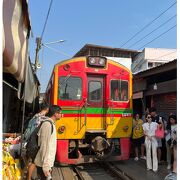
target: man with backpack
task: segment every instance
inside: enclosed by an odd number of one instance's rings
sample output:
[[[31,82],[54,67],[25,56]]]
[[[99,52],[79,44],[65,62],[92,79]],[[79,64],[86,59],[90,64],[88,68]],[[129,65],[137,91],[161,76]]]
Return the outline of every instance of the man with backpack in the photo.
[[[54,105],[50,106],[48,115],[47,119],[43,121],[37,134],[38,136],[38,143],[39,149],[35,158],[34,162],[37,168],[37,174],[39,179],[44,180],[49,176],[51,176],[52,168],[54,164],[56,151],[56,134],[55,121],[60,119],[61,118],[62,110],[58,105]]]
[[[43,119],[48,112],[49,110],[49,105],[44,103],[45,104],[42,104],[40,108],[40,112],[34,115],[30,120],[26,129],[24,133],[24,140],[27,141],[32,133],[36,127],[38,127],[41,121],[43,121]]]
[[[39,126],[41,122],[47,119],[48,118],[44,116],[49,112],[49,105],[45,103],[43,104],[42,104],[40,108],[40,112],[34,115],[32,119],[29,121],[28,126],[25,131],[24,136],[24,141],[25,143],[28,142],[30,137],[32,133],[35,129],[35,128]],[[34,170],[36,166],[34,163],[34,158],[36,157],[31,157],[30,160],[28,167],[28,180],[31,180],[32,175]]]

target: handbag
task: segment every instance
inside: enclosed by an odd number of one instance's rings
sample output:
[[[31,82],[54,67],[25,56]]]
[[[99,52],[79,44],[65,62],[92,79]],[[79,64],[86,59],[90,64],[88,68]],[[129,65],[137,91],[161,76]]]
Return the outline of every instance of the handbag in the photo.
[[[164,138],[164,128],[162,127],[161,129],[159,126],[159,124],[155,132],[155,137],[160,138]]]

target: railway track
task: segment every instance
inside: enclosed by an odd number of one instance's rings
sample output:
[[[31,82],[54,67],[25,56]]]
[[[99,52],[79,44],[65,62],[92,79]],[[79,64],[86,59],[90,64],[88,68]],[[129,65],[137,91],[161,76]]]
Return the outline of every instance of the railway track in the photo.
[[[111,173],[111,174],[119,179],[124,180],[134,180],[134,178],[133,178],[126,173],[114,164],[109,162],[106,162],[99,164],[105,169]]]
[[[57,177],[53,177],[53,180],[57,180],[55,179],[60,180],[73,180],[74,179],[74,175],[71,168],[69,167],[60,167],[56,169],[58,172],[58,176]]]
[[[85,180],[85,179],[80,171],[78,167],[74,166],[72,166],[72,168],[76,175],[75,176],[75,180],[77,178],[79,180]]]
[[[75,175],[76,179],[81,180],[102,180],[100,179],[107,180],[112,180],[114,179],[111,175],[106,172],[104,168],[103,168],[97,163],[94,163],[90,164],[86,164],[75,166],[73,166],[73,168]]]
[[[89,164],[78,166],[72,166],[73,172],[74,170],[75,178],[75,179],[82,180],[97,180],[101,179],[106,180],[112,180],[116,179],[127,180],[134,180],[133,178],[128,175],[119,168],[114,164],[112,163],[108,163],[104,162],[102,163],[97,163]]]
[[[166,165],[163,165],[159,167],[159,172],[157,173],[152,172],[154,171],[147,171],[146,168],[145,161],[135,162],[132,160],[128,160],[130,161],[112,162],[101,162],[78,165],[65,166],[67,167],[65,167],[57,166],[53,168],[52,179],[55,180],[114,180],[118,179],[123,180],[145,180],[143,179],[152,180],[150,179],[159,180],[163,180],[164,178],[168,173],[166,169],[165,170]]]

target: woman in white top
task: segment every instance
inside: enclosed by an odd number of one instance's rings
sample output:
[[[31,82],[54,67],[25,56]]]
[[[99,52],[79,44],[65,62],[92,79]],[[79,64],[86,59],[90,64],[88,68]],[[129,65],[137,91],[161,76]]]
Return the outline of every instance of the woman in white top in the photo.
[[[156,122],[152,122],[152,118],[150,114],[147,114],[146,116],[146,120],[147,122],[143,124],[143,129],[145,137],[146,156],[147,170],[149,170],[153,169],[154,172],[156,172],[158,171],[158,167],[157,152],[157,146],[158,146],[156,137],[155,136],[155,132],[157,128],[158,124]],[[151,146],[152,148],[152,159],[151,156]]]

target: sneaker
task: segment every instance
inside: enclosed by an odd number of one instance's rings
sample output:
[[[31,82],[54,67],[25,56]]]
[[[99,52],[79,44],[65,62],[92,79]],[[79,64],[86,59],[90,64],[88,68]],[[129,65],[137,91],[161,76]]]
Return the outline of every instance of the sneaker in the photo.
[[[144,160],[146,160],[146,156],[141,156],[140,158]]]
[[[167,169],[170,170],[171,168],[171,164],[168,164]]]
[[[137,161],[140,159],[137,157],[135,157],[134,160]]]
[[[157,174],[158,170],[153,170],[155,174],[156,172]]]
[[[173,172],[170,173],[166,176],[164,180],[171,180],[169,179],[176,180],[177,178],[177,174]]]
[[[147,168],[147,171],[149,171],[153,169]]]

